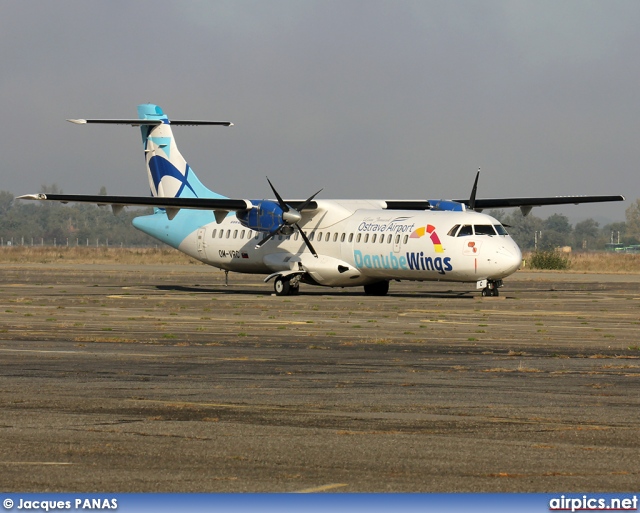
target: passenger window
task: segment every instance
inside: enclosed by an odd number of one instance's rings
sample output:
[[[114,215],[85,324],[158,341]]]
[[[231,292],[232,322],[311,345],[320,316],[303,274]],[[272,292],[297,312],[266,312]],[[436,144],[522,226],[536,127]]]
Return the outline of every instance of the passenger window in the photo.
[[[381,234],[379,240],[380,244],[383,244],[385,239],[385,238],[384,234]]]
[[[224,230],[222,228],[219,233],[219,238],[223,238],[224,234]]]
[[[325,241],[328,242],[330,239],[330,234],[328,231],[325,237]]]
[[[496,225],[493,226],[498,234],[499,235],[508,235],[508,233],[504,226],[500,224]]]
[[[215,228],[212,232],[212,238],[215,238],[217,230]]]
[[[353,242],[353,238],[354,234],[352,233],[349,234],[348,242],[351,243]]]
[[[395,242],[395,244],[399,244],[400,240],[400,235],[398,235],[400,234],[396,235]]]
[[[255,239],[258,240],[260,236],[260,232],[256,232]]]
[[[371,242],[374,243],[376,242],[377,234],[373,234]]]
[[[226,238],[229,239],[231,234],[231,230],[227,230],[226,234]]]
[[[314,233],[316,232],[311,232],[308,237],[309,241],[313,241],[314,239]]]
[[[236,239],[238,234],[238,230],[234,230],[233,237],[235,239]]]
[[[476,225],[475,224],[474,229],[476,235],[496,235],[492,225]]]
[[[344,233],[342,233],[341,237],[340,242],[344,242],[345,240],[346,234]]]
[[[322,232],[318,232],[317,239],[318,242],[321,242],[322,240]]]
[[[294,241],[298,241],[299,235],[299,234],[297,231],[294,235]]]
[[[363,234],[359,233],[358,232],[356,239],[356,243],[360,243],[361,239],[361,235]]]
[[[405,235],[403,239],[403,244],[407,244],[408,240],[408,237],[410,236],[406,235]]]
[[[387,244],[390,244],[392,240],[392,234],[389,234],[387,238]]]
[[[365,234],[364,243],[368,243],[369,238],[369,234],[367,234],[369,233]]]
[[[459,224],[457,225],[456,225],[452,228],[451,228],[447,234],[449,236],[450,236],[454,237],[456,233],[460,226]]]
[[[471,225],[465,225],[460,228],[460,229],[457,235],[459,237],[464,236],[468,236],[473,235],[473,229]]]
[[[334,235],[333,242],[336,242],[338,238],[338,234],[339,235],[337,231]]]
[[[243,239],[244,238],[245,230],[242,230],[240,234],[240,239]]]

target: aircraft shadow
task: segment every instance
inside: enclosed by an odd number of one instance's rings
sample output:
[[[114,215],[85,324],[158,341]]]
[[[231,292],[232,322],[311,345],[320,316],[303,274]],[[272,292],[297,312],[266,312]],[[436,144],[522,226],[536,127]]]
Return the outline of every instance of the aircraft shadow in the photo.
[[[257,295],[270,296],[275,294],[270,288],[266,290],[252,290],[248,288],[240,288],[232,285],[228,287],[224,286],[216,287],[192,287],[181,285],[159,285],[154,287],[158,290],[170,292],[183,292],[203,294],[210,294]],[[389,297],[410,298],[415,298],[419,297],[440,299],[455,298],[472,299],[477,295],[469,291],[422,291],[415,293],[389,292]],[[300,292],[299,296],[332,296],[336,297],[365,296],[365,292],[354,290],[335,290],[331,289],[321,290],[308,290],[306,289]]]

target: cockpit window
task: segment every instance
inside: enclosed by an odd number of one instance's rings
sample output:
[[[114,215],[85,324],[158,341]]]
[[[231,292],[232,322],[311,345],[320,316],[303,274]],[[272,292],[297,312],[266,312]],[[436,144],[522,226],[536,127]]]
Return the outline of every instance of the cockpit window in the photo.
[[[475,233],[477,235],[496,235],[496,233],[492,225],[474,225]]]
[[[450,229],[447,235],[450,236],[454,237],[455,236],[458,229],[459,229],[460,225],[456,225]]]
[[[493,226],[498,234],[499,235],[508,235],[508,233],[504,227],[503,225],[499,224]]]
[[[463,225],[460,229],[457,235],[459,237],[464,236],[468,236],[473,235],[473,227],[470,225]]]

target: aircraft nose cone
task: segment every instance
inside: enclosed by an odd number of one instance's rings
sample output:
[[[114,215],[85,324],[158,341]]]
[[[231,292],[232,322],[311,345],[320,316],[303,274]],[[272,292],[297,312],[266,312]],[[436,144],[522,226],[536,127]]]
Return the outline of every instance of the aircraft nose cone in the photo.
[[[500,255],[502,264],[502,270],[505,276],[509,275],[515,272],[520,268],[522,261],[522,255],[518,246],[513,242],[510,244],[505,244],[500,247],[497,252]]]

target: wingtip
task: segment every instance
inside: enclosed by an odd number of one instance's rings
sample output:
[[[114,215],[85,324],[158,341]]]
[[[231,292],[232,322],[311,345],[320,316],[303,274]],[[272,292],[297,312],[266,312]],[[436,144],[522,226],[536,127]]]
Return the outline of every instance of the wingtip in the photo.
[[[76,124],[86,124],[87,122],[87,120],[85,119],[67,119],[67,121]]]
[[[39,193],[35,194],[31,194],[23,195],[16,197],[16,199],[31,200],[43,200],[47,199],[46,194],[42,193]]]

